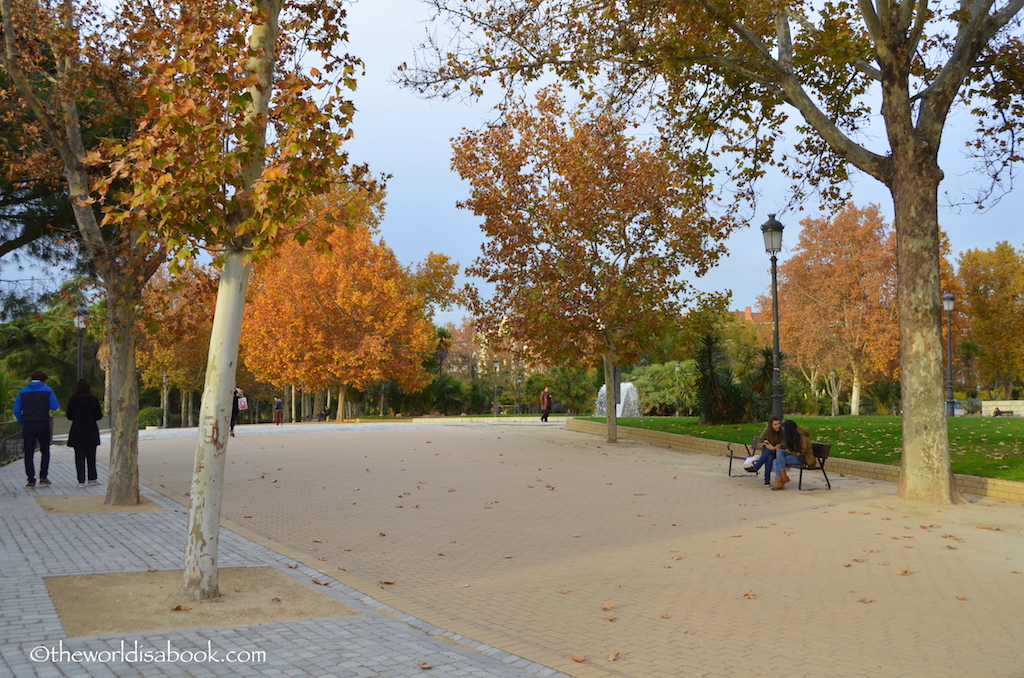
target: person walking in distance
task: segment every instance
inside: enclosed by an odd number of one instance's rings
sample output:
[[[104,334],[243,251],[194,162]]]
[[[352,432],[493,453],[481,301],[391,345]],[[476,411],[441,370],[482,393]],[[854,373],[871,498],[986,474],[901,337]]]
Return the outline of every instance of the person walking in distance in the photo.
[[[281,425],[283,422],[283,402],[280,398],[275,396],[274,401],[273,409],[274,415],[274,421],[275,425]]]
[[[241,389],[236,387],[233,391],[232,406],[229,428],[229,435],[233,437],[235,434],[234,430],[237,422],[240,410],[240,406],[239,399],[243,397],[244,395]]]
[[[84,487],[88,478],[88,485],[99,485],[96,466],[96,452],[100,439],[99,428],[97,423],[103,415],[99,400],[93,395],[90,382],[80,378],[67,405],[66,416],[72,422],[66,445],[74,449],[77,475],[79,487]]]
[[[50,387],[45,384],[49,376],[43,371],[32,372],[29,384],[18,392],[13,407],[14,415],[23,428],[24,461],[27,478],[27,488],[32,489],[36,488],[36,478],[34,460],[35,445],[38,441],[40,451],[39,484],[45,486],[51,485],[48,475],[50,456],[51,430],[50,411],[59,409],[58,400]]]
[[[545,386],[540,395],[541,415],[541,421],[546,422],[548,421],[548,417],[552,408],[552,397],[549,390],[549,387]]]

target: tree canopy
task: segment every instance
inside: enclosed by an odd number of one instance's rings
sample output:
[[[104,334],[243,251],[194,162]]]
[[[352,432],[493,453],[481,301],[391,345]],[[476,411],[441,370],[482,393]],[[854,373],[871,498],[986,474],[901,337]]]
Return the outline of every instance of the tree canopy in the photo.
[[[539,91],[534,107],[522,99],[508,104],[501,124],[461,135],[453,144],[453,168],[470,183],[471,197],[459,205],[484,218],[481,227],[487,237],[480,256],[466,271],[495,286],[488,300],[472,285],[467,290],[468,303],[489,343],[502,344],[520,355],[538,357],[550,364],[578,365],[602,356],[608,384],[615,364],[634,361],[677,321],[684,303],[695,296],[686,273],[703,274],[722,252],[721,241],[728,231],[704,217],[704,194],[662,157],[660,146],[630,137],[628,120],[608,109],[592,115],[567,112],[557,87]],[[609,416],[609,439],[614,441],[614,416]]]

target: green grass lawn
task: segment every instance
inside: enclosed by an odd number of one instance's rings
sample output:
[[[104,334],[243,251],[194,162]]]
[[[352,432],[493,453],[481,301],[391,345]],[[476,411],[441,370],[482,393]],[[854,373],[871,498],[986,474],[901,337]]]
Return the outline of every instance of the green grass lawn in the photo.
[[[959,417],[948,420],[953,469],[956,473],[1011,480],[1024,481],[1024,418],[999,418]],[[843,458],[896,465],[900,464],[902,440],[901,418],[892,416],[857,416],[821,417],[801,416],[794,420],[809,428],[815,441],[832,443],[831,454]],[[618,419],[620,425],[683,434],[703,438],[750,444],[752,437],[763,432],[764,424],[700,426],[696,417],[647,417]],[[603,422],[604,418],[590,418],[591,421]]]

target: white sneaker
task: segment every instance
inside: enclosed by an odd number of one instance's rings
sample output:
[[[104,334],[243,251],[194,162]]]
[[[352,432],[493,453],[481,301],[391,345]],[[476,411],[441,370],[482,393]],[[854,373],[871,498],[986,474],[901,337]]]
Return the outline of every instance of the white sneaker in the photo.
[[[102,483],[97,478],[96,480],[92,480],[88,481],[88,484],[91,485],[101,485]]]
[[[84,483],[78,483],[78,487],[81,488],[82,488],[86,487],[86,483],[82,482]]]

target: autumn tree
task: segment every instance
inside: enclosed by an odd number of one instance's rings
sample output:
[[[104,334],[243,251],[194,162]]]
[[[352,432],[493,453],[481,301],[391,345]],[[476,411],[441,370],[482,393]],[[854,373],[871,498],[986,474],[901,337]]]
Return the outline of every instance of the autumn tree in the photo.
[[[957,299],[957,307],[968,319],[970,326],[970,338],[978,346],[977,369],[981,380],[1000,386],[1006,398],[1011,398],[1014,383],[1024,375],[1024,267],[1024,251],[1017,250],[1004,240],[989,250],[968,249],[958,259],[958,279],[962,290]]]
[[[201,411],[185,559],[185,589],[189,598],[204,599],[218,596],[217,575],[221,494],[238,347],[250,266],[280,238],[302,234],[307,201],[339,181],[358,178],[341,149],[355,107],[341,93],[355,87],[356,60],[340,50],[345,39],[343,10],[332,0],[194,0],[185,4],[168,0],[128,0],[121,12],[130,25],[124,49],[147,58],[138,88],[147,107],[129,141],[111,144],[93,157],[95,163],[114,158],[115,174],[99,188],[117,204],[106,213],[107,222],[121,227],[146,219],[166,238],[178,262],[195,254],[202,246],[214,250],[220,274]]]
[[[301,383],[314,390],[337,384],[340,390],[338,421],[344,418],[345,394],[349,386],[360,389],[392,379],[408,390],[423,387],[429,380],[422,363],[438,348],[428,309],[430,297],[450,295],[455,271],[444,255],[431,254],[425,263],[411,271],[404,269],[388,246],[377,238],[373,225],[379,221],[383,197],[350,199],[354,189],[341,192],[335,199],[350,205],[343,220],[324,212],[317,218],[316,239],[323,247],[291,241],[282,244],[273,257],[261,263],[254,272],[253,292],[242,337],[248,364],[259,378],[276,383]]]
[[[191,266],[174,278],[164,271],[157,272],[144,293],[140,313],[139,373],[144,386],[163,388],[162,406],[166,408],[167,389],[174,387],[181,393],[182,411],[191,413],[192,393],[201,389],[203,384],[216,296],[217,278],[212,270],[201,266]],[[183,417],[181,426],[188,425]]]
[[[793,177],[795,199],[816,188],[833,204],[844,197],[843,183],[855,168],[884,184],[893,198],[897,245],[903,417],[902,473],[897,494],[905,499],[949,503],[962,501],[952,477],[944,405],[940,322],[938,188],[944,176],[938,156],[947,119],[957,109],[976,116],[978,136],[968,147],[994,182],[1008,180],[1020,155],[1016,142],[1024,122],[1018,101],[1022,93],[1020,16],[1024,0],[925,1],[861,0],[856,3],[807,3],[794,1],[701,0],[674,2],[600,0],[583,4],[567,0],[426,0],[451,30],[430,34],[455,36],[443,44],[428,39],[417,65],[403,68],[404,82],[425,92],[447,96],[460,88],[479,94],[488,79],[508,88],[552,73],[588,96],[600,87],[654,118],[688,170],[711,176],[723,186],[735,185],[740,200],[768,167],[776,162]],[[779,148],[789,112],[799,116],[793,148]]]
[[[852,383],[851,414],[858,415],[861,390],[865,382],[884,372],[896,359],[899,349],[895,242],[891,228],[874,204],[860,209],[851,204],[831,218],[804,218],[797,246],[779,267],[780,289],[780,332],[786,352],[796,363],[813,364],[818,375],[832,370]],[[830,391],[835,405],[838,398],[837,389]]]
[[[590,117],[580,113],[569,114],[556,87],[538,92],[535,111],[523,99],[507,106],[501,124],[459,136],[453,143],[453,168],[470,183],[471,197],[458,205],[483,218],[482,229],[487,238],[480,257],[466,271],[494,286],[494,294],[486,300],[474,286],[467,289],[469,305],[486,340],[555,365],[576,366],[602,358],[606,383],[611,384],[616,363],[628,364],[646,351],[679,315],[682,301],[692,290],[684,271],[705,272],[721,252],[722,231],[712,230],[701,212],[703,195],[665,161],[657,145],[630,138],[626,119],[607,110]],[[608,408],[607,441],[616,441],[615,410]]]
[[[0,66],[6,76],[0,98],[8,102],[3,111],[5,129],[16,129],[19,135],[9,144],[0,145],[4,156],[0,160],[11,177],[37,176],[52,184],[60,175],[67,189],[82,248],[94,265],[105,290],[111,398],[106,404],[111,417],[111,453],[106,503],[129,506],[138,502],[138,391],[135,356],[136,309],[146,282],[165,260],[165,248],[142,213],[130,222],[111,223],[97,210],[100,186],[113,175],[111,164],[91,162],[89,155],[101,145],[99,135],[124,136],[138,118],[140,107],[133,89],[138,71],[137,55],[123,43],[125,23],[94,2],[41,3],[36,0],[0,0],[4,45]]]

